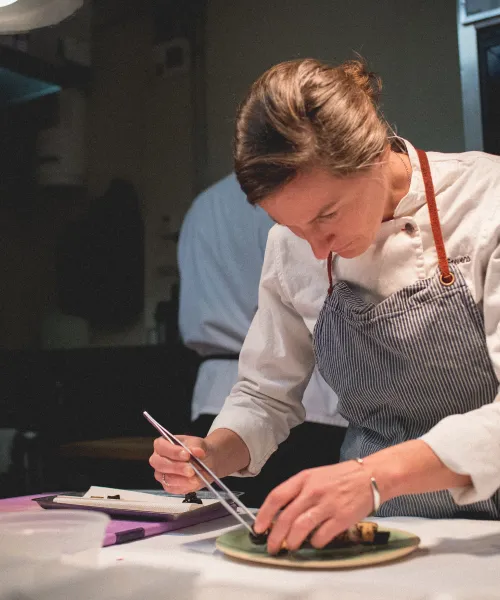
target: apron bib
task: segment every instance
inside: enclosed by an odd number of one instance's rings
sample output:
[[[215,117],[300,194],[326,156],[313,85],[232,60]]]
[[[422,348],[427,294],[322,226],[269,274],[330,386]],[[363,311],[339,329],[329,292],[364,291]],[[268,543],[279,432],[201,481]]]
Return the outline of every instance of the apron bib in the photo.
[[[432,278],[418,281],[394,294],[378,304],[365,303],[343,280],[333,284],[331,254],[328,263],[330,288],[314,330],[314,346],[317,365],[322,375],[339,397],[339,412],[350,422],[341,453],[341,461],[363,457],[399,443],[420,437],[446,416],[471,411],[493,401],[497,394],[498,384],[486,346],[483,318],[458,268],[448,265],[436,205],[429,164],[425,152],[418,151],[426,192],[434,240],[439,260],[439,268]],[[382,503],[377,516],[418,516],[430,518],[445,518],[458,517],[500,519],[499,493],[489,500],[464,506],[457,505],[448,491],[401,496]]]

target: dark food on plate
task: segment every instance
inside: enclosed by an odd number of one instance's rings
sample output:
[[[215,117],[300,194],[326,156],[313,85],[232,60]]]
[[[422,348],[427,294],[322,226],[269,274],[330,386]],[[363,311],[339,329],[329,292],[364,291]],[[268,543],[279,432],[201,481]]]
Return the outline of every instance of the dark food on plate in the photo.
[[[383,545],[388,543],[390,535],[389,531],[378,531],[378,524],[371,522],[359,522],[338,535],[329,542],[323,549],[336,549],[344,547],[348,547],[359,544],[368,545]],[[253,544],[258,545],[265,545],[269,534],[269,530],[261,534],[252,533],[248,534]],[[313,548],[310,541],[314,532],[307,537],[300,548]],[[286,541],[281,549],[286,551]]]
[[[252,526],[252,533],[249,533],[250,540],[251,540],[253,544],[258,545],[264,545],[267,543],[267,539],[269,534],[269,529],[264,532],[259,534],[254,531]]]
[[[182,503],[188,503],[203,504],[202,500],[197,496],[196,492],[193,492],[186,494]]]

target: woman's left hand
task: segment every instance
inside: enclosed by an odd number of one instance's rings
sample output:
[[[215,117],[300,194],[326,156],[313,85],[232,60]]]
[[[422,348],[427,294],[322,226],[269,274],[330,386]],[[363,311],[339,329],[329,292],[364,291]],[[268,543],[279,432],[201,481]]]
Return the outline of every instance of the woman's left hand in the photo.
[[[347,461],[343,463],[310,469],[300,472],[273,490],[267,497],[258,514],[254,529],[258,534],[271,528],[268,540],[268,551],[272,554],[278,553],[285,539],[288,550],[297,550],[312,531],[316,530],[311,540],[312,545],[319,548],[323,547],[336,536],[355,523],[367,517],[373,511],[373,498],[370,480],[370,471],[355,461]],[[279,511],[284,508],[278,516]]]

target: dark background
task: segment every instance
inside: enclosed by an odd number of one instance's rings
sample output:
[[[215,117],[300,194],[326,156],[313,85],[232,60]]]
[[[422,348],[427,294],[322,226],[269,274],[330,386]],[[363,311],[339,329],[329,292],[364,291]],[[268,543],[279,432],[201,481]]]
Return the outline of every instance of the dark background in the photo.
[[[438,0],[434,2],[383,0],[331,1],[271,3],[261,0],[245,3],[218,0],[95,0],[62,24],[0,42],[0,496],[81,488],[93,484],[133,487],[156,487],[146,458],[137,461],[68,456],[60,449],[67,443],[112,438],[156,436],[141,414],[145,409],[172,431],[188,432],[191,396],[199,359],[182,345],[177,328],[177,294],[176,239],[184,215],[197,192],[231,170],[231,138],[236,107],[251,82],[265,69],[279,61],[308,55],[337,63],[360,51],[384,80],[382,110],[397,132],[426,150],[461,151],[464,147],[455,0]],[[86,100],[84,159],[81,182],[66,186],[40,184],[37,139],[42,131],[60,125],[59,92],[27,99],[18,75],[66,90],[79,90]],[[484,27],[477,35],[485,150],[500,154],[500,36],[498,27]],[[91,63],[83,64],[65,55],[64,44],[69,39],[88,45]],[[109,193],[113,181],[129,186],[129,192]]]

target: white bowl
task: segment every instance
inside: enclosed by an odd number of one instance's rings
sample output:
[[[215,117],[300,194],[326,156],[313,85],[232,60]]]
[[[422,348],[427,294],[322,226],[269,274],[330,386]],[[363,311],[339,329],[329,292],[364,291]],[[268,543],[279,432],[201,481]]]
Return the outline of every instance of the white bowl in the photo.
[[[45,560],[70,562],[84,566],[91,566],[98,561],[98,557],[109,519],[109,515],[91,511],[58,509],[32,512],[16,512],[0,514],[0,562],[12,560]]]

